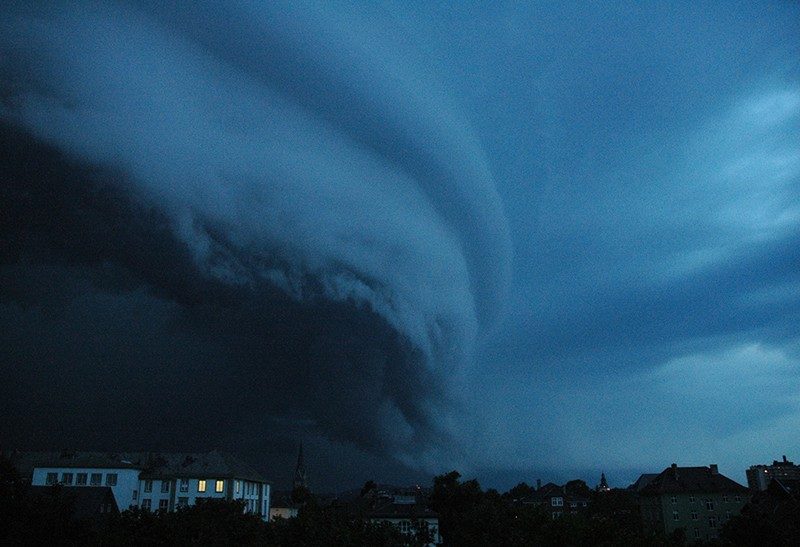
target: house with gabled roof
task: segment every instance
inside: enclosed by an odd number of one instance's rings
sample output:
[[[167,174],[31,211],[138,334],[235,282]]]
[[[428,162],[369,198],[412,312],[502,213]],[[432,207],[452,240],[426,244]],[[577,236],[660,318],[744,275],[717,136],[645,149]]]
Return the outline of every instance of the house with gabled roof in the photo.
[[[746,487],[719,473],[717,465],[713,464],[707,467],[680,467],[674,463],[652,479],[638,491],[640,512],[644,531],[648,533],[662,532],[669,535],[679,529],[683,530],[688,541],[705,541],[717,538],[722,525],[733,516],[737,515],[749,499],[749,491]]]

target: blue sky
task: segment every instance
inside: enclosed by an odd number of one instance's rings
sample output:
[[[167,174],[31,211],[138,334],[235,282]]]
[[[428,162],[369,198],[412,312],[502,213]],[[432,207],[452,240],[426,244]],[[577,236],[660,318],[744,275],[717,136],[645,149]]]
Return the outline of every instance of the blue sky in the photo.
[[[5,228],[17,248],[3,249],[2,278],[13,281],[0,300],[6,334],[9,412],[16,413],[24,382],[10,364],[20,357],[37,363],[35,344],[23,332],[77,329],[72,336],[96,336],[101,325],[69,319],[107,311],[132,330],[103,333],[95,348],[60,351],[53,336],[53,371],[71,361],[114,371],[108,355],[129,354],[136,332],[153,346],[135,359],[177,383],[200,360],[220,378],[264,374],[265,401],[251,401],[274,436],[263,441],[288,448],[301,435],[332,463],[346,457],[393,457],[408,469],[434,474],[455,467],[506,487],[501,476],[532,482],[534,473],[570,474],[606,471],[615,485],[671,464],[718,465],[740,482],[746,466],[800,453],[800,72],[800,6],[790,2],[559,3],[555,2],[405,2],[269,4],[200,2],[172,7],[155,2],[12,4],[0,12],[0,45],[10,54],[0,61],[3,135],[31,155],[48,155],[56,167],[29,172],[7,160],[4,183],[20,220],[52,206],[81,214]],[[236,422],[226,395],[194,379],[208,409]],[[142,415],[134,390],[116,418],[121,425]],[[7,438],[22,439],[23,422],[48,431],[36,416],[1,430]],[[77,415],[83,410],[70,386],[54,398]],[[34,203],[24,191],[32,182],[59,197]],[[135,386],[146,383],[133,366],[121,375]],[[147,432],[138,441],[163,444],[164,433]],[[86,244],[89,229],[102,233],[103,244]],[[95,204],[96,187],[114,197]]]

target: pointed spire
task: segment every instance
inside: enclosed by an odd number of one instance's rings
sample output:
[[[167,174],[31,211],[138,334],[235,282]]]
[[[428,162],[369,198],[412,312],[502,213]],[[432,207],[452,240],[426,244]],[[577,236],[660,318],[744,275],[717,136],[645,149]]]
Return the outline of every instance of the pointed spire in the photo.
[[[610,490],[610,486],[609,488],[604,472],[601,472],[601,476],[599,485],[598,485],[596,490],[599,492],[605,492]]]
[[[307,488],[307,475],[304,463],[303,448],[302,441],[300,444],[297,462],[294,476],[293,485],[294,488]]]

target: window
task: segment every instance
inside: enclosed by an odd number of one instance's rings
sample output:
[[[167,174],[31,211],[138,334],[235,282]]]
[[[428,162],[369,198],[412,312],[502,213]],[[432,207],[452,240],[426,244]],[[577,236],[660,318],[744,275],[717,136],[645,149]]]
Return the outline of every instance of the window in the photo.
[[[552,519],[554,519],[554,520],[560,517],[562,513],[559,511],[556,511],[552,512]]]
[[[188,479],[180,479],[180,492],[188,492],[189,483]]]
[[[165,480],[162,480],[161,485],[161,492],[164,493],[168,493],[170,490],[170,482]]]
[[[62,473],[62,475],[61,482],[65,485],[71,485],[73,481],[73,473]]]
[[[694,503],[696,500],[695,496],[694,495],[690,495],[689,497],[689,501],[690,503]]]
[[[146,498],[142,500],[141,508],[145,510],[150,510],[151,508],[151,499],[147,498]]]
[[[673,520],[676,521],[680,520],[678,511],[673,511]]]
[[[188,497],[178,497],[177,506],[178,508],[187,507],[188,505]]]
[[[709,528],[714,529],[716,528],[717,524],[717,520],[716,516],[709,516],[708,518],[708,522]]]
[[[83,486],[87,484],[87,473],[77,473],[76,478],[76,485]]]
[[[734,498],[736,502],[740,502],[741,500],[741,496],[737,495],[738,496],[734,496],[736,497]]]
[[[46,484],[48,485],[52,485],[57,483],[58,478],[58,474],[56,473],[47,473],[46,478]]]
[[[241,482],[240,480],[236,480],[235,483],[235,493],[238,494],[240,493],[241,489]]]
[[[705,502],[707,510],[712,511],[714,510],[714,502],[713,500],[709,498],[710,499],[706,499]]]
[[[677,502],[677,497],[675,496],[671,496],[671,502],[672,504],[676,504]]]
[[[90,476],[90,485],[93,486],[100,486],[102,483],[102,474],[100,473],[92,473]]]
[[[224,488],[224,480],[216,480],[215,485],[215,492],[219,493],[223,492]]]
[[[138,492],[137,490],[133,490],[132,497],[133,500],[136,501],[138,496]]]
[[[115,473],[110,473],[106,475],[106,485],[109,486],[115,486],[117,485],[117,481],[118,475]]]
[[[144,493],[148,493],[152,492],[153,481],[151,480],[145,480],[144,487]]]
[[[723,495],[722,501],[726,503],[730,502],[729,501],[729,497],[727,495]]]
[[[726,520],[730,520],[732,514],[731,511],[726,511]]]
[[[202,479],[200,480],[198,480],[198,492],[205,492],[206,490],[206,480]]]
[[[165,511],[168,510],[169,499],[161,499],[159,502],[159,510]]]
[[[551,505],[555,507],[558,507],[563,506],[563,498],[561,497],[555,497],[551,498]]]
[[[691,513],[691,519],[695,521],[699,520],[698,519],[698,515],[697,511],[693,510]]]
[[[700,531],[698,528],[694,528],[694,538],[696,539],[700,539],[701,536]]]

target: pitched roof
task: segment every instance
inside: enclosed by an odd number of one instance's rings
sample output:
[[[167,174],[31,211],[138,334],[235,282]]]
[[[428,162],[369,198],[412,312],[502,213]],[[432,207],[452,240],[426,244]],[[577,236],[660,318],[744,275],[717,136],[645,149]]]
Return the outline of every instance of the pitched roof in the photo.
[[[748,492],[747,488],[715,471],[716,467],[679,467],[673,464],[658,475],[639,491],[640,495],[656,495],[668,493],[725,493],[744,494]]]
[[[192,477],[223,478],[233,478],[263,482],[267,482],[260,473],[251,466],[229,453],[214,450],[209,452],[197,453],[108,452],[18,452],[10,454],[10,458],[21,475],[31,476],[35,467],[137,469],[142,470],[141,478],[188,478]]]
[[[198,477],[219,478],[232,478],[248,480],[259,482],[267,482],[260,473],[251,466],[231,454],[215,450],[210,452],[200,453],[169,453],[152,455],[141,477],[147,479],[170,478],[194,478]]]
[[[641,475],[633,484],[629,486],[629,489],[638,492],[642,490],[645,487],[654,479],[660,474],[657,473],[646,473]]]

